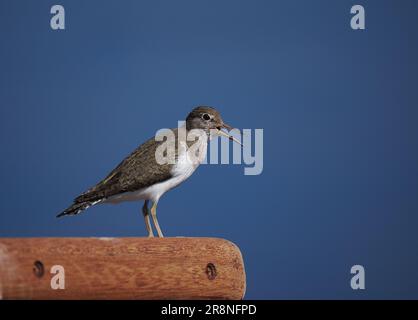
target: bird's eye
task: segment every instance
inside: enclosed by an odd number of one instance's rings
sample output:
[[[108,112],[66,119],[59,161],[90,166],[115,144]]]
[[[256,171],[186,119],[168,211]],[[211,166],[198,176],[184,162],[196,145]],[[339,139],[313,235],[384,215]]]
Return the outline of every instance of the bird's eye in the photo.
[[[203,119],[207,121],[211,119],[210,115],[206,113],[205,112],[202,116]]]

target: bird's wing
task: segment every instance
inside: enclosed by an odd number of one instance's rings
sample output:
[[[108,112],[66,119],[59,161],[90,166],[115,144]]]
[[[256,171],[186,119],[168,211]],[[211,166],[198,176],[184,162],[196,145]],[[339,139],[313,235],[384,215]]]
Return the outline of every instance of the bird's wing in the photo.
[[[149,186],[156,183],[162,182],[171,178],[170,168],[170,164],[158,164],[155,158],[155,153],[158,146],[161,142],[156,141],[152,138],[132,152],[127,158],[126,158],[104,179],[96,185],[77,197],[74,201],[76,203],[91,202],[105,199],[118,194],[126,192],[135,191]]]

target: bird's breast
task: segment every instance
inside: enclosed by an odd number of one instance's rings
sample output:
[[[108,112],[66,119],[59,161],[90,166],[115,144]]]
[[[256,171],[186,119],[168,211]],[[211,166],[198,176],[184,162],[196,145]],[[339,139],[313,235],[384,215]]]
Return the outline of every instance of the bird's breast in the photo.
[[[188,178],[197,168],[203,161],[205,159],[207,151],[207,140],[202,140],[204,141],[199,141],[189,147],[188,147],[186,143],[181,142],[178,155],[177,160],[172,169],[171,174],[175,177],[180,176],[184,178],[182,181]]]

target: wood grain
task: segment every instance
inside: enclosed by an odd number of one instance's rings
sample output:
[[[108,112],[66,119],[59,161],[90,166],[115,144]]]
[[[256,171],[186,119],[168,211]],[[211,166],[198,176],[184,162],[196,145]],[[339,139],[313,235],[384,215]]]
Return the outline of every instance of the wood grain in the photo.
[[[0,238],[0,298],[7,299],[243,299],[246,283],[244,266],[241,253],[237,246],[227,240],[215,238]],[[53,265],[62,265],[65,271],[65,289],[52,290],[50,281],[54,275],[50,272]]]

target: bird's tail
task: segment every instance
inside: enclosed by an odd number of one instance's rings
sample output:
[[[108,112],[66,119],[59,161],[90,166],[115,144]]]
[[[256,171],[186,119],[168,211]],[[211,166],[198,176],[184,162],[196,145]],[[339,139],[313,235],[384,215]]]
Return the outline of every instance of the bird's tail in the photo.
[[[85,210],[91,206],[97,203],[98,202],[90,202],[86,201],[88,202],[83,202],[75,203],[59,214],[58,213],[57,218],[67,215],[75,215]]]

